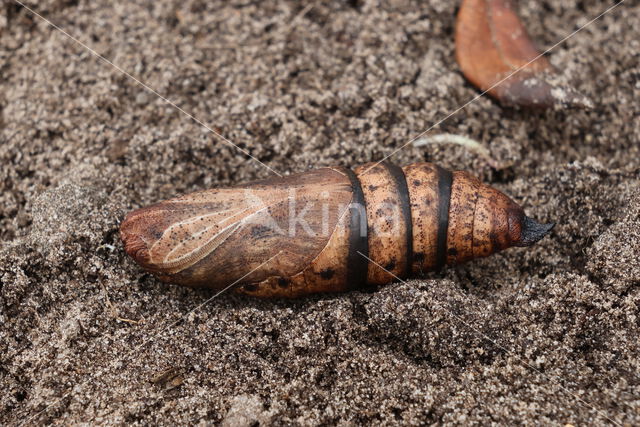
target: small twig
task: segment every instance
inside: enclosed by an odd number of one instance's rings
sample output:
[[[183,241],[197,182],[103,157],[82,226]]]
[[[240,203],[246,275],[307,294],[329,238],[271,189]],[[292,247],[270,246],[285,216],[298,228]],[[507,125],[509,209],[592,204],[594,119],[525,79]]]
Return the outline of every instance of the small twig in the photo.
[[[456,144],[467,148],[482,157],[492,168],[498,170],[503,169],[507,166],[501,164],[491,156],[490,151],[483,145],[479,142],[463,135],[451,134],[447,133],[422,137],[412,142],[415,147],[419,147],[431,144]]]
[[[303,18],[315,5],[312,3],[302,9],[294,18],[291,22],[289,26],[290,26],[289,31],[293,30],[293,28],[297,25],[299,20]]]
[[[102,282],[100,283],[104,291],[107,305],[109,308],[113,317],[118,321],[124,322],[132,324],[139,324],[144,322],[144,318],[141,320],[134,320],[120,317],[117,310],[110,300],[107,290],[103,283]]]

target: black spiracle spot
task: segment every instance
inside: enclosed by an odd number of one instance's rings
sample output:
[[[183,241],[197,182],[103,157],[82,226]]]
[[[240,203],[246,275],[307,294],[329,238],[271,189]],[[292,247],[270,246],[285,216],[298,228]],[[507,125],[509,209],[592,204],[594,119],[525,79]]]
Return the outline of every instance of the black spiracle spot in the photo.
[[[392,259],[384,266],[385,270],[389,270],[390,271],[394,269],[396,265],[396,260],[394,259]]]
[[[335,272],[333,269],[328,268],[323,270],[320,273],[321,278],[328,280],[332,278],[334,276]]]
[[[243,285],[243,289],[246,291],[250,292],[254,292],[258,290],[258,285],[254,283],[248,283]]]
[[[278,277],[278,285],[283,288],[284,288],[288,287],[290,282],[288,279],[280,277],[279,279]]]

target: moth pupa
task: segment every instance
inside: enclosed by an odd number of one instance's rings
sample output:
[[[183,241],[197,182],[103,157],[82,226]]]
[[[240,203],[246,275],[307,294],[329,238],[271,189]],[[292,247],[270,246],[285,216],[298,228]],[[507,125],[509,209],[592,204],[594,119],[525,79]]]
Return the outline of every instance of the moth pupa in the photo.
[[[121,225],[120,232],[127,253],[145,269],[164,281],[194,287],[222,289],[234,283],[236,292],[262,297],[295,297],[324,292],[339,292],[387,284],[397,277],[403,278],[488,255],[513,246],[529,246],[542,238],[554,226],[539,224],[526,216],[521,208],[507,196],[464,171],[451,172],[430,163],[417,163],[402,167],[385,162],[362,165],[352,170],[344,167],[327,167],[284,177],[272,178],[232,187],[201,191],[167,200],[129,213]]]

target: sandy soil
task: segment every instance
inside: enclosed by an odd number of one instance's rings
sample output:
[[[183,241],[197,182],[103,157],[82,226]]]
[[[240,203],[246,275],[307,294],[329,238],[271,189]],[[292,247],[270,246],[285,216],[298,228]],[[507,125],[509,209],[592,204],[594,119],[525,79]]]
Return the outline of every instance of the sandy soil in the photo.
[[[214,294],[166,285],[145,273],[123,253],[117,226],[127,211],[180,193],[269,176],[270,171],[247,157],[11,0],[5,0],[0,8],[0,423],[222,423],[227,425],[375,423],[640,424],[640,103],[640,4],[630,0],[554,50],[549,58],[579,90],[592,97],[597,107],[590,111],[523,112],[504,109],[490,99],[480,98],[433,130],[478,138],[506,168],[496,172],[474,153],[457,146],[408,147],[392,157],[399,164],[428,160],[449,168],[469,170],[513,197],[536,219],[559,223],[552,234],[533,248],[513,250],[406,283],[395,283],[372,293],[329,295],[296,301],[259,301],[225,294],[197,309]],[[138,1],[27,1],[28,5],[282,174],[325,165],[351,165],[379,159],[477,95],[454,62],[453,31],[457,1]],[[593,0],[520,1],[519,11],[540,47],[549,47],[613,3]]]

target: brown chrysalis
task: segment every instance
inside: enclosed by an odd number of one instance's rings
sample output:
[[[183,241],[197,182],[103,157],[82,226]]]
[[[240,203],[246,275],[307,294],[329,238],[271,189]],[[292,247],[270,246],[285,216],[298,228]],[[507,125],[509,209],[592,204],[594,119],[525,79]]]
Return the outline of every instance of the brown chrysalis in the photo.
[[[511,0],[463,0],[457,18],[455,35],[456,57],[464,76],[476,86],[504,104],[514,106],[547,108],[556,106],[589,108],[593,105],[590,100],[570,87],[553,83],[557,72],[546,57],[542,56],[533,43],[517,14]]]
[[[165,281],[188,286],[221,289],[237,282],[236,291],[262,297],[293,297],[322,292],[339,292],[392,282],[395,276],[404,277],[485,256],[512,246],[529,246],[543,237],[553,225],[541,225],[525,216],[522,209],[505,195],[463,171],[450,172],[431,163],[417,163],[401,168],[389,163],[363,165],[352,170],[340,167],[324,168],[280,178],[272,178],[234,187],[202,191],[171,199],[129,213],[121,225],[120,232],[127,253],[143,267]]]

